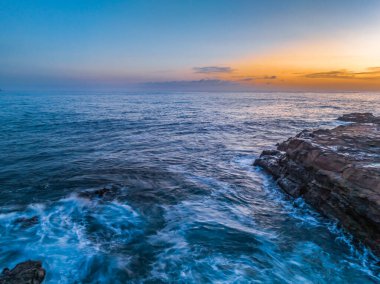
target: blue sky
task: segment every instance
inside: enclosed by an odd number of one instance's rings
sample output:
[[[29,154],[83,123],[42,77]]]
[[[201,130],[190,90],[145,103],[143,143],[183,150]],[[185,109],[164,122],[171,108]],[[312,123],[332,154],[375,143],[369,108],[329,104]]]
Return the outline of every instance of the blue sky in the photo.
[[[195,1],[183,0],[119,1],[81,0],[52,1],[0,0],[0,85],[6,87],[49,86],[53,87],[90,85],[125,86],[147,82],[167,82],[190,80],[220,79],[215,77],[202,75],[196,68],[215,67],[230,68],[231,63],[246,57],[264,54],[269,51],[299,41],[312,41],[319,38],[331,38],[338,37],[351,29],[365,29],[367,24],[366,19],[376,18],[379,6],[377,1],[364,0],[350,1],[317,1],[305,0],[282,1],[204,0]]]

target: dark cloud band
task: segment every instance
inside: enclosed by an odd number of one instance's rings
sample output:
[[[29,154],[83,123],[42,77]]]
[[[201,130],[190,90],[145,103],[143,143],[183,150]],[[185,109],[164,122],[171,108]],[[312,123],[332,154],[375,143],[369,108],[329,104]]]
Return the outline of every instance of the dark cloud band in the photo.
[[[212,66],[211,66],[208,66],[204,67],[194,67],[193,70],[196,73],[206,74],[215,73],[230,73],[234,71],[231,67]]]

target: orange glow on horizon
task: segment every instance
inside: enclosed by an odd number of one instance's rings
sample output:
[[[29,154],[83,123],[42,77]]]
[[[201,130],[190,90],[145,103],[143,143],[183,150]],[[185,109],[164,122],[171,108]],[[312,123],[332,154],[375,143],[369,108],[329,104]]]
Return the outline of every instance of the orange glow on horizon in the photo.
[[[321,90],[380,91],[380,40],[376,34],[370,34],[361,37],[349,38],[338,42],[334,40],[328,41],[316,41],[312,43],[300,43],[260,55],[241,59],[230,64],[234,72],[219,75],[219,79],[234,81],[247,86],[252,86],[267,88],[297,90]]]

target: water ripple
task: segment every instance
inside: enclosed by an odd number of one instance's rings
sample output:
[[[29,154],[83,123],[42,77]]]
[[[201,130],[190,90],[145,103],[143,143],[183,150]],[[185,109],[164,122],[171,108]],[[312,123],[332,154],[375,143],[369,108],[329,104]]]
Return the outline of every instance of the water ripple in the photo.
[[[335,118],[345,112],[369,111],[380,113],[379,94],[327,94],[277,93],[264,94],[236,93],[215,94],[195,93],[169,94],[151,93],[64,93],[35,94],[2,92],[0,115],[0,267],[11,266],[28,258],[41,259],[48,272],[46,283],[195,283],[380,283],[378,260],[367,248],[354,246],[350,235],[317,213],[300,199],[294,200],[283,194],[269,176],[252,166],[252,162],[263,149],[272,147],[277,143],[305,128],[330,127],[337,125]],[[93,196],[88,192],[106,188],[113,194],[103,198]]]

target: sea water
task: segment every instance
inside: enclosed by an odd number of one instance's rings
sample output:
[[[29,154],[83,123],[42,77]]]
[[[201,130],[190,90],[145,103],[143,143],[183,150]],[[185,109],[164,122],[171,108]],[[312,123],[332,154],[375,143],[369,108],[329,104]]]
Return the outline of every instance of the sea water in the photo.
[[[47,272],[46,283],[367,283],[380,283],[379,261],[367,248],[354,246],[350,236],[299,199],[295,200],[284,195],[270,176],[252,164],[263,149],[274,148],[276,144],[306,128],[331,128],[339,124],[335,119],[342,114],[352,112],[380,112],[380,94],[368,93],[145,93],[77,91],[73,92],[3,92],[0,97],[0,268],[11,267],[27,259],[41,260]],[[84,198],[79,193],[103,188],[117,192],[112,198]],[[35,222],[20,222],[20,218],[33,218]]]

